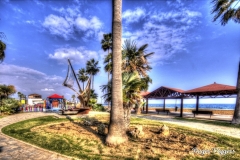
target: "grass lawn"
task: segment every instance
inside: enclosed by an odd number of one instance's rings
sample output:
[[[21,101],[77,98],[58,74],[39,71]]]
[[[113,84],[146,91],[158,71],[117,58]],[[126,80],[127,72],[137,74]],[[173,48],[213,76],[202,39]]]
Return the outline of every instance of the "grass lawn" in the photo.
[[[240,139],[229,137],[208,132],[200,131],[165,123],[170,128],[170,136],[166,137],[160,135],[158,131],[163,124],[162,122],[137,118],[132,118],[130,128],[131,132],[135,126],[142,125],[143,127],[144,137],[140,138],[134,138],[129,135],[129,141],[121,146],[113,147],[109,147],[104,144],[105,135],[99,135],[97,132],[97,126],[93,125],[89,126],[83,125],[85,119],[75,119],[74,121],[66,119],[61,119],[51,116],[38,118],[24,121],[13,124],[3,128],[2,132],[8,135],[46,149],[50,150],[73,157],[87,160],[94,159],[123,159],[127,160],[140,159],[152,160],[165,159],[165,160],[172,159],[195,160],[199,159],[217,160],[221,159],[238,160],[240,156]],[[96,117],[87,119],[104,124],[108,123],[108,116],[94,116]]]
[[[208,119],[204,120],[206,119],[201,119],[189,118],[185,118],[175,117],[175,119],[183,121],[193,122],[197,122],[202,123],[215,125],[220,126],[222,126],[234,128],[240,128],[240,127],[239,123],[238,125],[234,124],[230,124],[232,123],[228,121],[220,121]]]

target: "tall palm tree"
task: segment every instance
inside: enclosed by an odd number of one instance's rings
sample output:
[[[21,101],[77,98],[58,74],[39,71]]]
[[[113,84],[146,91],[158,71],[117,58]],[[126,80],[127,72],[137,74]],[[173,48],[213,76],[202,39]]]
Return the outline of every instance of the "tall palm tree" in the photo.
[[[232,121],[231,123],[234,124],[240,124],[240,61],[239,63],[239,67],[238,71],[237,84],[236,86],[238,91],[236,101],[235,108]]]
[[[106,57],[104,62],[109,64],[110,62],[111,64],[111,56],[109,59],[109,51],[112,50],[112,33],[107,33],[109,34],[103,34],[103,38],[101,42],[102,48],[104,51],[108,51],[108,53]],[[109,75],[110,73],[109,69],[104,68],[106,69],[104,70],[108,72],[108,82],[110,77]]]
[[[146,77],[147,75],[147,73],[146,72],[152,69],[149,64],[148,59],[150,56],[154,54],[154,52],[148,53],[146,53],[146,49],[148,46],[148,44],[145,44],[141,46],[138,48],[135,42],[136,41],[132,41],[129,39],[124,41],[123,50],[123,70],[127,72],[132,72],[137,71],[141,77]]]
[[[140,77],[136,70],[135,72],[127,73],[129,72],[124,72],[122,75],[122,79],[123,89],[122,87],[123,99],[124,116],[125,124],[126,128],[128,128],[130,121],[130,112],[133,107],[137,107],[134,105],[139,105],[141,98],[142,98],[140,94],[141,91],[146,91],[148,88],[148,83],[152,81],[151,80],[149,77],[140,78]],[[102,95],[106,102],[111,101],[112,96],[111,92],[108,91],[112,89],[111,84],[111,82],[106,85],[104,85],[100,86],[103,93],[104,92],[106,94]]]
[[[229,20],[233,20],[237,23],[240,23],[240,0],[212,0],[213,5],[212,14],[216,13],[215,14],[213,21],[215,21],[219,18],[221,17],[221,25],[226,25]],[[238,92],[237,95],[235,108],[232,121],[231,123],[234,124],[240,124],[240,61],[239,63],[238,75],[237,82],[237,88]],[[237,7],[239,8],[236,8]]]
[[[86,82],[87,81],[89,77],[85,69],[86,68],[81,68],[78,73],[77,76],[78,74],[78,80],[82,82],[83,84],[83,91],[84,89],[84,82]]]
[[[233,20],[237,23],[240,23],[240,0],[212,0],[213,5],[212,14],[215,14],[213,20],[214,21],[216,21],[220,17],[221,25],[224,25],[223,26],[227,24],[229,20]]]
[[[0,40],[0,63],[3,62],[3,61],[5,57],[6,44]]]
[[[98,65],[98,61],[95,61],[95,59],[90,59],[92,60],[87,61],[86,72],[91,75],[92,75],[92,90],[94,87],[94,77],[100,70],[99,71],[100,67],[96,66]]]
[[[112,74],[112,92],[110,121],[108,129],[108,134],[106,138],[106,144],[111,146],[114,145],[119,145],[127,141],[126,129],[124,125],[123,105],[122,92],[122,68],[121,70],[122,62],[121,48],[122,26],[122,0],[113,0],[112,19],[112,34],[113,32],[112,39],[113,43],[112,56],[113,69]]]
[[[21,97],[22,93],[21,92],[17,92],[19,99],[21,102]]]

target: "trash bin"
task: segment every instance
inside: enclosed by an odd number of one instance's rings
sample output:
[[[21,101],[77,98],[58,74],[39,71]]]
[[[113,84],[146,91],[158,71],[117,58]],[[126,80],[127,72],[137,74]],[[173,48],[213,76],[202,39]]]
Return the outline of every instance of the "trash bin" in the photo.
[[[175,106],[175,112],[177,112],[178,108],[179,107]]]

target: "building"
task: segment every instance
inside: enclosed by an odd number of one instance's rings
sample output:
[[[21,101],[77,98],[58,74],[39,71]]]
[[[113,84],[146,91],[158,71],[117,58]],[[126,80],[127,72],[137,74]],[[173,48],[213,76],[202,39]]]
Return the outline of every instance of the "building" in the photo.
[[[33,105],[41,103],[45,103],[44,102],[41,95],[37,94],[31,94],[29,95],[28,96],[28,105]]]

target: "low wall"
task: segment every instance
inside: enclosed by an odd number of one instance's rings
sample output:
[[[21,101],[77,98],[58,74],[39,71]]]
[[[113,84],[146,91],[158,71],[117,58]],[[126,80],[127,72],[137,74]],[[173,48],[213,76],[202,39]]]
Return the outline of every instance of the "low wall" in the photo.
[[[233,115],[234,111],[235,110],[220,109],[198,109],[201,110],[208,110],[213,112],[213,114],[217,114],[228,115]],[[193,112],[191,111],[196,109],[185,108],[184,107],[183,112],[187,112],[191,113]],[[154,110],[158,108],[159,110],[159,107],[149,107],[149,109],[147,110],[152,111],[156,111]],[[175,112],[175,108],[165,108],[165,109],[170,111]],[[178,108],[177,112],[180,112],[180,108]]]

